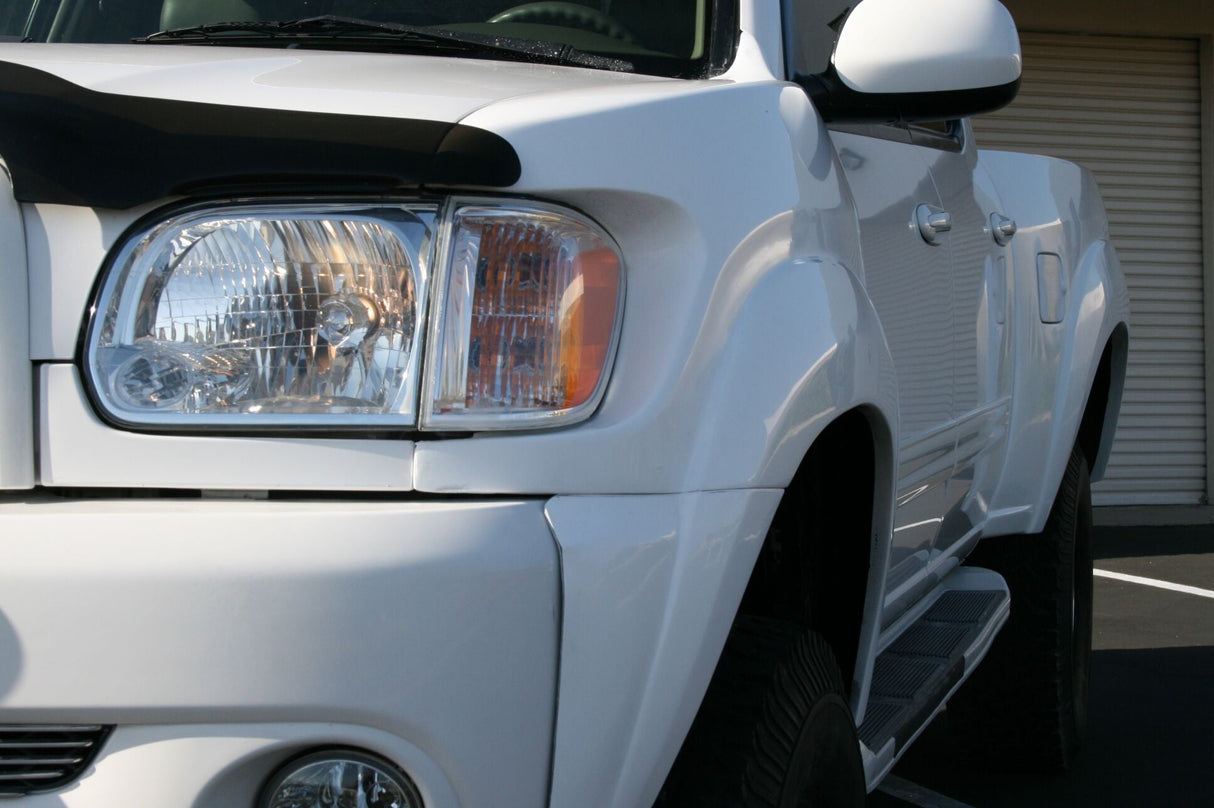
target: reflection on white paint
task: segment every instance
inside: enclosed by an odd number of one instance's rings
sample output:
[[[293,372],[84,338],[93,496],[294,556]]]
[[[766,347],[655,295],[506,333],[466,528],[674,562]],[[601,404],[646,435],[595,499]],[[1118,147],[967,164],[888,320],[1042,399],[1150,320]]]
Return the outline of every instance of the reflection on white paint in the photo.
[[[933,518],[917,522],[908,524],[895,528],[895,533],[907,530],[933,525],[938,525],[943,522],[943,518]]]
[[[898,506],[901,507],[916,499],[930,490],[930,486],[926,485],[921,485],[908,492],[901,495],[898,499]]]

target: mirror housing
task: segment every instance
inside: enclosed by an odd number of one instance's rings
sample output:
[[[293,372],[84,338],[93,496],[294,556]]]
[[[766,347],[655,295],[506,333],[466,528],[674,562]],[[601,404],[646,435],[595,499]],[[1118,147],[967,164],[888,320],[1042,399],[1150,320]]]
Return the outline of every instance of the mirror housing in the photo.
[[[828,70],[813,76],[793,76],[810,95],[826,122],[871,123],[901,123],[948,120],[994,111],[1012,102],[1019,87],[1021,70],[1020,40],[1009,12],[996,0],[862,0],[844,22]]]

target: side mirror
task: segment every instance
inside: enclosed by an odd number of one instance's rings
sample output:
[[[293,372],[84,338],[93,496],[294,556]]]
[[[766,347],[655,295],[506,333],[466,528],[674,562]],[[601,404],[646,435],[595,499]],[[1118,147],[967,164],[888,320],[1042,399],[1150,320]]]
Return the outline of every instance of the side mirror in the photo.
[[[843,24],[829,69],[815,76],[793,77],[808,91],[824,120],[838,122],[906,122],[953,119],[994,111],[1013,101],[1020,84],[1021,58],[1018,34],[1009,12],[996,0],[862,0]]]

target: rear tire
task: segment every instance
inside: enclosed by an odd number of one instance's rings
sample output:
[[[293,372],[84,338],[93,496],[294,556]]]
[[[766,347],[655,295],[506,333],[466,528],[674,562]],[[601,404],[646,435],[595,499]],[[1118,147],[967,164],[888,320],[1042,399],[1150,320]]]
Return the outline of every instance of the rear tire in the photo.
[[[983,662],[948,706],[949,723],[966,750],[1000,768],[1053,772],[1069,769],[1077,759],[1085,732],[1092,632],[1092,527],[1089,473],[1085,457],[1077,448],[1072,451],[1061,485],[1042,534],[983,540],[966,563],[999,571],[1011,589],[1011,616]]]
[[[859,808],[865,804],[865,779],[853,717],[844,693],[842,678],[830,647],[820,635],[781,621],[743,616],[737,619],[699,713],[656,805],[666,808]]]

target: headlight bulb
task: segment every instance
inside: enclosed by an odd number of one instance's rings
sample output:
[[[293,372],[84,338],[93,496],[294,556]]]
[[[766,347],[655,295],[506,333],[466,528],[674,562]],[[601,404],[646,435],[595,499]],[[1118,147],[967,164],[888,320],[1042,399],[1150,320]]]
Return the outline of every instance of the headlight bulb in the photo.
[[[363,343],[377,329],[380,318],[380,311],[378,303],[365,294],[346,294],[326,298],[318,308],[317,334],[332,347],[338,350],[352,351]],[[412,327],[407,330],[412,334]]]

